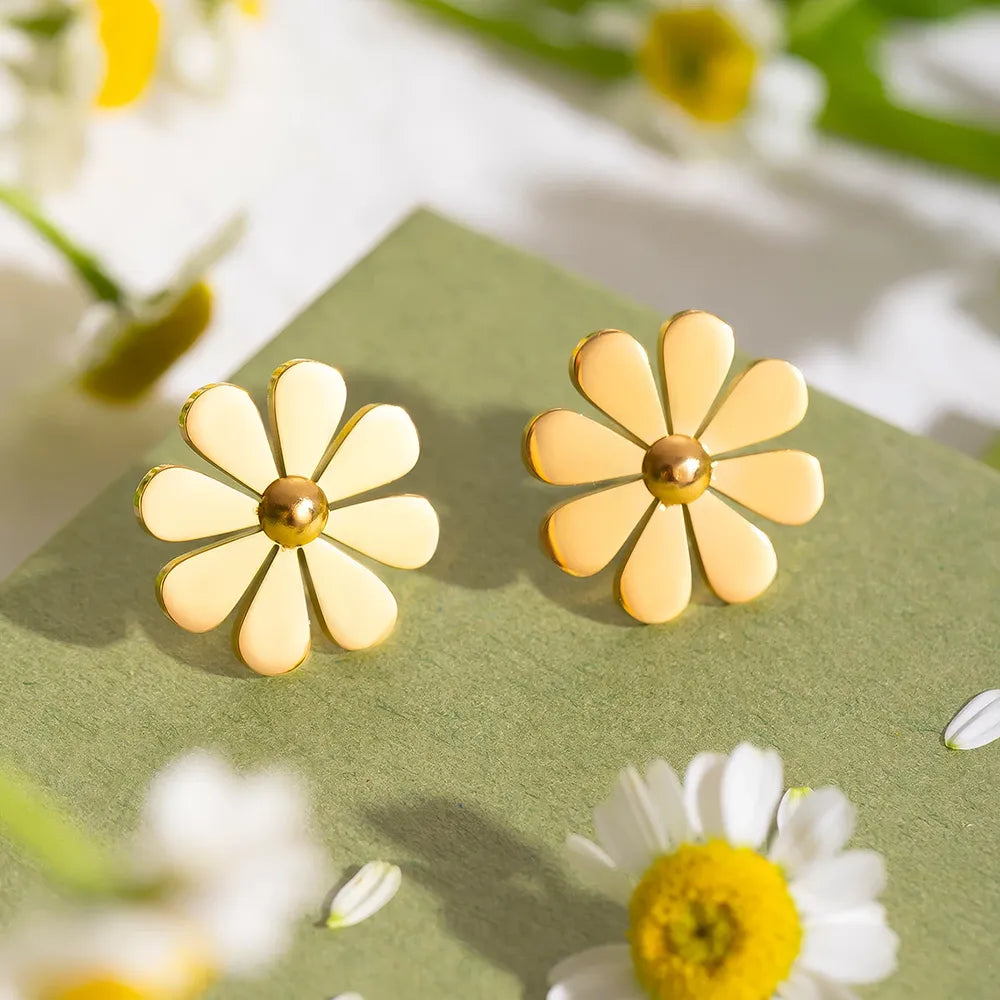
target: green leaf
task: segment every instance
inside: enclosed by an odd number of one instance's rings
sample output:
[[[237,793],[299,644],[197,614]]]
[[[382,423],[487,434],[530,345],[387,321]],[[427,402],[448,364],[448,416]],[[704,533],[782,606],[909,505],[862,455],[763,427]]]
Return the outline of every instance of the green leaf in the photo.
[[[62,889],[85,895],[105,896],[123,891],[123,885],[111,855],[101,844],[73,822],[21,773],[6,765],[0,765],[0,832],[24,854],[35,862]]]

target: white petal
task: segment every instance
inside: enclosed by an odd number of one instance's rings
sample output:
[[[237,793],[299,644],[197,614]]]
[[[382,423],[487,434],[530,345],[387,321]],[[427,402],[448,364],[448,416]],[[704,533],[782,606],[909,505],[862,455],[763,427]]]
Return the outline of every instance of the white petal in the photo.
[[[634,767],[623,769],[609,798],[596,808],[594,814],[595,829],[602,845],[617,866],[639,878],[655,859],[669,847],[662,825],[645,786]]]
[[[856,850],[842,853],[814,863],[800,870],[789,888],[800,912],[807,915],[825,914],[853,908],[871,901],[880,895],[886,885],[886,872],[884,860],[876,851]]]
[[[207,460],[257,493],[262,493],[279,475],[257,407],[246,390],[234,385],[222,383],[206,386],[192,394],[183,407],[180,420],[182,434],[189,445]]]
[[[358,992],[341,993],[331,1000],[363,1000],[363,997]]]
[[[735,749],[727,762],[722,787],[723,818],[728,842],[738,846],[760,847],[767,836],[772,824],[783,783],[783,769],[780,756],[774,751],[762,751],[748,744],[742,744]]]
[[[841,791],[833,786],[819,789],[805,798],[784,827],[778,831],[770,855],[771,861],[786,868],[794,874],[812,862],[833,856],[843,848],[853,832],[855,821],[855,810]]]
[[[375,914],[394,898],[401,884],[401,871],[398,866],[382,861],[373,861],[364,865],[334,896],[326,922],[327,927],[338,929],[355,925]]]
[[[800,786],[787,789],[779,802],[776,818],[777,829],[782,830],[790,818],[799,807],[802,801],[807,795],[811,794],[813,790],[807,786]]]
[[[340,550],[321,536],[303,548],[317,606],[325,627],[335,641],[344,648],[353,650],[367,648],[385,639],[394,627],[398,611],[396,602],[389,588],[370,570]]]
[[[582,881],[617,902],[624,904],[628,902],[632,888],[632,880],[616,866],[611,857],[597,845],[583,837],[573,834],[568,837],[565,845],[568,863]]]
[[[630,949],[627,944],[610,944],[589,949],[572,956],[560,962],[550,971],[549,980],[551,987],[547,995],[547,1000],[643,1000],[644,995],[635,979]]]
[[[835,920],[822,920],[808,923],[804,929],[805,935],[799,961],[803,968],[838,982],[857,984],[875,983],[890,975],[896,968],[897,936],[884,922],[871,919],[862,919],[852,922],[840,918]]]
[[[343,414],[346,398],[346,386],[340,372],[328,365],[316,361],[296,360],[285,363],[272,374],[268,394],[271,419],[285,476],[312,478],[332,441]]]
[[[727,758],[723,754],[703,753],[692,759],[685,774],[684,785],[684,800],[689,821],[695,833],[706,839],[725,836],[722,802],[722,788]]]
[[[424,497],[412,495],[398,495],[345,506],[330,511],[324,533],[350,547],[385,564],[406,569],[414,569],[425,565],[435,553],[439,536],[439,522],[433,506]]]
[[[158,597],[163,610],[177,625],[191,632],[202,633],[218,626],[233,610],[250,585],[258,571],[275,546],[263,532],[259,531],[252,534],[213,544],[178,557],[162,568],[157,580]]]
[[[779,1000],[858,1000],[857,994],[845,985],[831,981],[825,977],[815,975],[797,967],[785,982],[778,987]]]
[[[364,408],[352,417],[339,434],[340,441],[327,467],[317,481],[330,503],[373,489],[402,477],[412,469],[419,456],[419,440],[415,426],[406,411],[395,405],[379,404]]]
[[[152,469],[138,486],[134,501],[136,514],[142,524],[150,533],[164,541],[187,541],[236,531],[258,525],[257,500],[199,472],[182,467],[165,465]]]
[[[236,631],[237,652],[245,664],[257,673],[272,675],[288,672],[302,663],[308,654],[310,646],[310,625],[297,551],[279,547]]]
[[[663,759],[656,759],[648,766],[645,775],[645,779],[651,802],[657,811],[668,841],[673,847],[690,839],[693,832],[684,803],[684,794],[682,785],[675,771]]]
[[[755,74],[749,108],[743,122],[750,143],[762,158],[773,163],[793,163],[809,151],[815,137],[814,124],[825,103],[827,90],[825,78],[813,65],[801,59],[783,54],[766,62]]]
[[[981,747],[1000,738],[1000,690],[992,689],[978,694],[964,705],[953,718],[946,729],[944,735],[945,744],[951,749],[966,750]]]

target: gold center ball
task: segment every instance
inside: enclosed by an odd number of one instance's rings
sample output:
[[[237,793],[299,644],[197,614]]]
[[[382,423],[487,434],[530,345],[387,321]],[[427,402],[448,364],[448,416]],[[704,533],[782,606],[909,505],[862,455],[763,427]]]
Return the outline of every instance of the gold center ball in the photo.
[[[690,503],[704,493],[711,480],[711,459],[696,439],[678,434],[664,437],[655,442],[648,450],[643,460],[642,471],[647,488],[662,503],[668,505]]]
[[[261,527],[267,536],[284,547],[289,548],[303,545],[314,540],[325,529],[329,512],[326,496],[315,482],[301,476],[286,476],[275,481],[264,491],[259,508],[259,515]]]

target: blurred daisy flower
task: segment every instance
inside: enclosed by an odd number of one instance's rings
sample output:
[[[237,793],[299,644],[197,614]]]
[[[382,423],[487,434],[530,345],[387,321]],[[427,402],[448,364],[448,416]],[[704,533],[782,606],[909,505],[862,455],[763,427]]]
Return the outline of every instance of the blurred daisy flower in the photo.
[[[646,130],[655,132],[681,153],[730,152],[744,144],[771,161],[793,159],[808,148],[813,125],[827,97],[824,78],[812,65],[783,51],[785,36],[783,7],[774,0],[650,0],[636,7],[599,3],[588,16],[592,35],[626,44],[634,51],[642,87],[628,86],[622,96],[623,112]]]
[[[71,180],[82,158],[86,126],[95,110],[121,109],[135,103],[146,93],[156,73],[160,43],[160,12],[152,0],[0,0],[0,30],[4,33],[3,62],[7,82],[18,107],[14,114],[12,133],[22,183],[36,191],[65,185]]]
[[[878,982],[894,971],[897,941],[877,900],[886,883],[884,860],[875,851],[843,850],[854,829],[854,810],[839,789],[826,787],[801,796],[794,810],[773,833],[784,773],[779,754],[742,744],[730,756],[708,753],[694,757],[682,783],[666,761],[655,760],[642,775],[632,766],[623,771],[610,796],[593,811],[597,842],[573,835],[568,842],[569,855],[580,875],[627,908],[629,927],[626,940],[590,949],[564,960],[551,970],[549,1000],[585,1000],[613,996],[622,1000],[677,997],[693,1000],[746,997],[775,1000],[798,1000],[803,997],[855,997],[848,985]]]
[[[156,909],[124,906],[86,914],[74,913],[33,921],[14,935],[0,961],[6,981],[0,987],[0,1000],[181,1000],[193,1000],[205,991],[215,975],[193,928]]]
[[[85,317],[78,336],[88,353],[80,364],[79,386],[88,394],[105,402],[128,403],[140,399],[177,359],[197,343],[208,328],[213,316],[213,293],[207,277],[210,269],[233,247],[243,233],[244,219],[239,215],[222,226],[209,241],[184,262],[170,281],[152,295],[134,296],[112,277],[99,261],[51,222],[28,196],[19,191],[0,185],[0,204],[6,205],[62,256],[93,295],[95,302]]]
[[[151,780],[139,828],[119,861],[110,860],[22,780],[0,772],[0,820],[8,836],[34,857],[63,888],[73,890],[83,901],[58,915],[24,924],[0,950],[0,998],[22,1000],[190,1000],[219,978],[253,974],[276,959],[287,948],[295,923],[320,904],[325,877],[324,855],[309,833],[306,801],[299,783],[289,774],[276,771],[238,774],[212,753],[194,752],[172,762]]]

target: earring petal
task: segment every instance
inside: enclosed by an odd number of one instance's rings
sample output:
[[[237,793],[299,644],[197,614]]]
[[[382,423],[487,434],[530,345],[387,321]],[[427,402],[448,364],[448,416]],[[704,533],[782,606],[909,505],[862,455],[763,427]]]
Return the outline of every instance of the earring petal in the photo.
[[[766,535],[723,501],[710,492],[706,493],[688,505],[695,540],[708,583],[717,596],[728,603],[740,603],[752,600],[761,594],[773,581],[777,568],[777,560],[772,544]]]
[[[190,447],[212,464],[259,494],[278,478],[278,471],[259,412],[250,395],[240,387],[223,382],[204,387],[191,395],[180,412],[181,432]]]
[[[584,577],[594,575],[606,566],[622,547],[637,524],[655,501],[642,480],[592,492],[567,501],[550,511],[542,525],[542,542],[551,558],[563,570],[573,575]]]
[[[639,536],[625,563],[617,583],[618,598],[627,613],[640,622],[654,624],[665,622],[677,617],[687,606],[690,600],[692,584],[691,565],[682,505],[665,506],[659,503]]]
[[[386,404],[376,404],[364,408],[356,413],[340,433],[340,440],[328,465],[317,481],[330,503],[351,497],[399,479],[413,468],[419,456],[419,440],[413,421],[402,407]]]
[[[389,588],[373,573],[321,536],[303,550],[318,610],[329,633],[338,644],[349,650],[365,649],[385,639],[393,629],[397,616],[397,604]]]
[[[404,569],[416,569],[426,564],[436,551],[439,535],[439,522],[434,508],[426,498],[413,495],[401,495],[377,499],[339,508],[330,512],[324,534],[382,563]]]
[[[735,344],[732,328],[712,314],[701,311],[689,311],[676,316],[663,327],[660,337],[660,360],[671,433],[692,436],[696,435],[723,385],[733,360]]]
[[[134,506],[139,521],[153,536],[165,541],[187,541],[241,530],[258,525],[258,501],[194,470],[178,466],[164,465],[152,469],[142,481],[135,494]]]
[[[711,455],[732,451],[776,437],[793,429],[804,418],[808,404],[808,393],[805,381],[800,371],[788,362],[775,359],[766,359],[755,363],[732,382],[725,398],[699,438],[701,445]]]
[[[523,457],[528,468],[537,478],[554,485],[581,485],[641,474],[644,451],[630,440],[585,416],[566,409],[554,409],[541,414],[528,425],[523,440]]]
[[[236,629],[236,649],[243,662],[255,672],[265,675],[275,675],[288,672],[302,663],[308,654],[310,646],[310,627],[303,583],[296,550],[279,547],[258,588]]]
[[[188,631],[198,633],[209,631],[223,622],[239,602],[275,545],[262,531],[252,534],[216,543],[183,555],[173,560],[162,569],[157,580],[158,597],[164,612],[178,625]]]
[[[718,461],[712,468],[711,486],[743,506],[775,522],[788,525],[798,525],[810,521],[821,507],[824,497],[824,483],[819,461],[813,456],[801,451],[783,450],[747,455]]]
[[[271,378],[268,392],[270,417],[284,475],[312,478],[332,441],[343,414],[346,401],[346,385],[338,369],[319,362],[301,359],[288,362],[276,369]]]
[[[667,435],[665,417],[647,355],[642,345],[629,334],[619,330],[609,329],[589,335],[576,347],[571,360],[571,377],[578,391],[608,416],[648,446]]]

